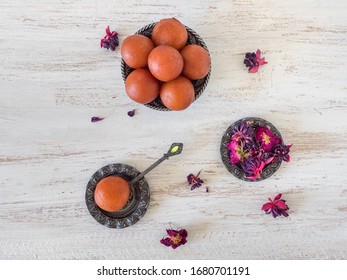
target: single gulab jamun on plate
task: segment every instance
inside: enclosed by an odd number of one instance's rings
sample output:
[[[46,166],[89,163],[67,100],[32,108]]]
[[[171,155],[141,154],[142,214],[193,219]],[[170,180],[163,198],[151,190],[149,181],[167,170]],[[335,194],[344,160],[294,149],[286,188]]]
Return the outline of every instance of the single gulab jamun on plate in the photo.
[[[141,219],[145,213],[149,205],[150,197],[149,186],[144,176],[131,186],[130,182],[141,173],[132,166],[121,164],[111,164],[101,168],[93,174],[87,185],[85,197],[87,207],[90,213],[94,218],[99,223],[110,228],[114,228],[121,229],[133,225]]]

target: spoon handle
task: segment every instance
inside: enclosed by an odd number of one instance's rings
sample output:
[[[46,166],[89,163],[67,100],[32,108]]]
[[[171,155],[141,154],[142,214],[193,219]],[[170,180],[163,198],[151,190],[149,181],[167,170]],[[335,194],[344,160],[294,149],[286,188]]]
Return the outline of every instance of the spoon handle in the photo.
[[[130,182],[130,186],[133,186],[137,181],[143,177],[152,170],[156,167],[162,162],[167,159],[168,159],[172,156],[177,155],[181,153],[183,148],[183,144],[181,143],[173,143],[170,148],[168,152],[164,154],[164,155],[145,170],[133,179]]]
[[[155,162],[145,170],[133,179],[131,180],[130,185],[132,185],[136,183],[137,181],[143,177],[153,169],[156,167],[162,162],[167,159],[168,159],[168,155],[167,157],[165,153],[164,156]]]

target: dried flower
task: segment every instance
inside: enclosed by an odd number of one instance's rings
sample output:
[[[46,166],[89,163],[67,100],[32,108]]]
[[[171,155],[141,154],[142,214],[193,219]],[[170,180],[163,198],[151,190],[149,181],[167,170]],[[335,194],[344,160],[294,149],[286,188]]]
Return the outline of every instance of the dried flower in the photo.
[[[253,139],[254,133],[251,127],[244,121],[234,127],[232,131],[233,135],[232,136],[232,140],[235,141],[245,141]]]
[[[191,188],[191,190],[195,190],[193,189],[198,188],[205,182],[203,180],[199,178],[199,176],[201,172],[200,170],[199,173],[197,175],[191,174],[188,175],[187,178],[188,183]]]
[[[166,246],[170,246],[174,249],[176,249],[178,247],[187,243],[187,239],[188,233],[186,229],[176,230],[171,229],[167,229],[166,231],[168,235],[168,237],[161,239],[160,242]]]
[[[206,191],[208,194],[209,190],[209,187],[207,185],[206,187]]]
[[[290,160],[290,154],[289,156],[290,149],[292,145],[287,145],[279,144],[274,147],[273,152],[275,161],[282,160],[286,162],[289,162]]]
[[[128,111],[127,115],[128,113],[128,116],[133,117],[135,114],[135,108],[134,110]]]
[[[107,26],[106,31],[106,36],[102,39],[101,39],[100,43],[100,47],[103,48],[111,49],[113,52],[118,45],[119,45],[118,34],[116,31],[110,32],[110,28],[111,27]]]
[[[91,122],[98,122],[103,120],[105,118],[99,117],[95,117],[95,116],[91,118]]]
[[[272,150],[273,147],[281,142],[281,138],[277,137],[271,130],[264,126],[262,127],[257,127],[255,130],[255,137],[256,141],[260,142],[260,148],[267,152]]]
[[[246,149],[244,149],[242,144],[238,145],[240,144],[236,141],[232,141],[228,143],[227,147],[230,151],[230,161],[232,165],[235,165],[240,162],[244,162],[245,159],[250,156],[250,151]]]
[[[265,167],[265,162],[259,159],[261,158],[257,157],[249,157],[246,161],[241,164],[242,169],[245,171],[246,175],[247,178],[251,180],[255,180],[259,178],[260,178],[260,176],[264,167]]]
[[[256,53],[249,53],[251,52],[246,53],[244,61],[244,63],[249,70],[247,71],[250,73],[256,73],[261,65],[267,64],[267,62],[265,62],[265,58],[261,58],[261,51],[258,49]]]
[[[282,215],[283,216],[288,217],[289,214],[287,212],[289,209],[285,202],[287,202],[285,200],[281,199],[282,195],[283,194],[279,194],[273,199],[275,200],[270,200],[272,199],[268,198],[270,202],[267,203],[262,206],[262,210],[264,210],[266,214],[268,214],[272,213],[273,217],[275,218]]]
[[[258,156],[262,162],[263,161],[266,164],[268,164],[275,161],[275,156],[274,158],[273,152],[269,151],[271,152],[265,152],[264,150],[259,150],[258,155]]]

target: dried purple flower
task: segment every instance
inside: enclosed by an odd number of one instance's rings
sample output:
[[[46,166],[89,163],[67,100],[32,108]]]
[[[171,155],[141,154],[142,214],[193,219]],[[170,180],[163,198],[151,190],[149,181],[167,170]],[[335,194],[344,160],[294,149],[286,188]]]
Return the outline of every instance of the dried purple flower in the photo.
[[[133,117],[135,114],[135,110],[136,109],[132,110],[127,113],[129,115],[127,116]]]
[[[265,162],[261,161],[259,157],[249,157],[242,163],[241,164],[242,169],[245,171],[246,175],[247,178],[251,180],[255,180],[259,178],[260,178],[260,176],[264,167],[265,167]]]
[[[209,188],[210,187],[206,186],[206,192],[209,193]]]
[[[119,45],[118,34],[116,31],[110,32],[110,28],[109,25],[106,29],[106,36],[102,39],[101,39],[100,43],[100,47],[103,48],[111,49],[113,52],[118,45]]]
[[[199,173],[197,175],[191,174],[188,175],[187,178],[188,183],[191,188],[191,190],[195,190],[193,189],[198,188],[205,182],[203,180],[199,178],[199,176],[201,172],[200,170]]]
[[[187,243],[187,239],[188,233],[186,229],[176,230],[171,229],[167,229],[166,231],[168,235],[168,237],[161,239],[160,242],[166,246],[170,246],[174,249],[176,249],[178,247]]]
[[[105,118],[99,117],[95,117],[95,116],[91,118],[91,122],[98,122],[103,120]]]
[[[265,211],[266,214],[268,214],[272,213],[273,217],[275,218],[282,215],[283,216],[288,217],[289,214],[287,212],[289,209],[285,202],[287,202],[285,200],[281,199],[282,194],[278,194],[274,199],[275,200],[270,200],[272,199],[268,198],[270,202],[267,203],[262,206],[262,210]]]
[[[232,140],[235,141],[241,141],[245,143],[252,140],[254,136],[254,132],[252,128],[246,123],[248,122],[241,122],[241,123],[235,126],[232,131]]]
[[[279,144],[275,146],[274,145],[273,151],[274,159],[275,161],[282,160],[286,162],[289,162],[290,160],[290,154],[289,156],[290,149],[292,145],[289,145]]]
[[[251,52],[246,53],[244,61],[244,63],[249,70],[247,71],[250,73],[256,73],[261,65],[267,64],[267,62],[265,62],[265,58],[261,58],[261,51],[258,49],[256,53],[249,53]]]

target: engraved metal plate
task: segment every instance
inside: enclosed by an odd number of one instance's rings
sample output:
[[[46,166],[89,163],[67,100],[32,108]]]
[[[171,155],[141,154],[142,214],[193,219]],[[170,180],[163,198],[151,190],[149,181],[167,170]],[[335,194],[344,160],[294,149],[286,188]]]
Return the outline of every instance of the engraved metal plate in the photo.
[[[111,164],[103,167],[94,173],[87,185],[85,197],[87,207],[90,213],[94,218],[97,221],[101,224],[110,228],[114,228],[121,229],[133,225],[141,219],[145,213],[149,205],[150,199],[150,193],[148,184],[145,178],[140,179],[130,190],[129,200],[122,210],[114,212],[108,212],[101,209],[96,205],[94,198],[94,193],[96,186],[100,180],[106,177],[114,175],[121,177],[129,182],[138,175],[141,173],[131,166],[123,164]]]
[[[194,87],[195,95],[195,100],[199,98],[205,89],[207,85],[210,78],[211,66],[210,67],[209,72],[203,79],[192,81]],[[208,49],[206,45],[200,36],[193,30],[186,26],[187,31],[188,35],[187,45],[194,44],[198,45],[202,47],[209,53]],[[170,111],[162,102],[159,97],[153,101],[144,105],[150,108],[161,111]],[[152,31],[157,22],[145,26],[136,32],[136,34],[141,34],[150,38],[151,38]],[[125,63],[123,59],[121,61],[121,68],[122,76],[125,83],[127,76],[135,69],[130,67]]]
[[[250,117],[248,118],[240,119],[228,127],[223,136],[221,142],[220,151],[222,160],[227,170],[237,178],[246,181],[254,182],[263,180],[268,178],[276,172],[281,165],[281,161],[274,162],[267,165],[263,170],[259,179],[253,180],[247,178],[243,170],[237,165],[231,165],[230,158],[230,152],[227,147],[228,143],[231,141],[232,133],[233,128],[238,125],[242,122],[246,121],[251,127],[255,128],[261,126],[265,126],[273,132],[274,134],[282,139],[279,131],[269,122],[260,118]]]

